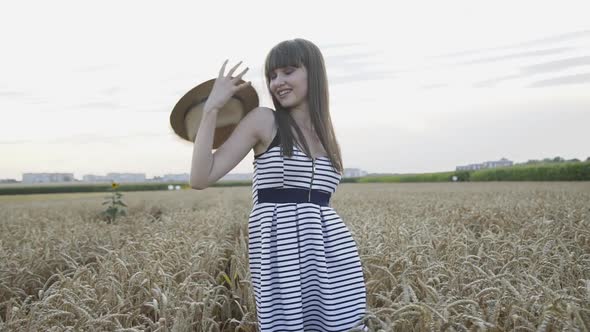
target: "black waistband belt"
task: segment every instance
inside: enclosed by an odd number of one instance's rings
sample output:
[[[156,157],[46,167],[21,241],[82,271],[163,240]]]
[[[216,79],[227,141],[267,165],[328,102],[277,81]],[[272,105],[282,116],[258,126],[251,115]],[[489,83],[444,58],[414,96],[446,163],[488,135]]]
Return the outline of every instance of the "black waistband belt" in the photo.
[[[274,203],[313,203],[322,206],[329,206],[329,204],[331,193],[315,189],[289,188],[265,188],[256,190],[258,194],[257,198],[259,203],[269,202]]]

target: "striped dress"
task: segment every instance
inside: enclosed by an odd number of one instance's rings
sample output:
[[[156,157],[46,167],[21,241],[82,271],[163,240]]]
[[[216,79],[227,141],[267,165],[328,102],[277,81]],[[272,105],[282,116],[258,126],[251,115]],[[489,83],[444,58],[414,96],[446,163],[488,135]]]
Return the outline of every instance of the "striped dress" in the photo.
[[[269,188],[295,188],[316,189],[334,194],[342,176],[334,170],[328,157],[310,158],[295,146],[292,157],[282,156],[278,132],[267,151],[254,156],[254,169],[252,189],[253,205],[249,218],[249,266],[256,303],[258,325],[260,332],[286,331],[368,331],[361,321],[365,314],[366,302],[366,287],[356,243],[347,227],[333,208],[312,203],[282,203],[258,202],[258,189]]]

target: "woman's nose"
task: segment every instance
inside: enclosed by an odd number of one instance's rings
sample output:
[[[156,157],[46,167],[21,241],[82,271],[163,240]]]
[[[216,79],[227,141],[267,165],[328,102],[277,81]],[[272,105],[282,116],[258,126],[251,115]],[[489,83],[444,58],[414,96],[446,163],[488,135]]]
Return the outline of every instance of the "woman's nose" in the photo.
[[[284,79],[279,75],[274,79],[273,84],[277,89],[285,85]]]

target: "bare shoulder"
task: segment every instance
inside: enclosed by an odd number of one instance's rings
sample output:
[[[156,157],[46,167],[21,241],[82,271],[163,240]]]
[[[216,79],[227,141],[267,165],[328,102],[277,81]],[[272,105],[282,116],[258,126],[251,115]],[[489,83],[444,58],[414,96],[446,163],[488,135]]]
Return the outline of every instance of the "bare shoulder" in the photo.
[[[248,113],[248,114],[252,113],[257,115],[255,116],[263,117],[267,118],[272,119],[274,116],[272,112],[274,112],[274,110],[270,108],[262,106],[258,106]]]
[[[274,110],[270,108],[261,106],[258,106],[248,113],[252,113],[254,117],[255,115],[259,121],[260,120],[266,121],[270,123],[274,122]]]
[[[252,124],[256,127],[255,131],[259,140],[265,138],[272,132],[274,121],[274,112],[271,108],[259,106],[255,108],[246,115],[248,122]]]

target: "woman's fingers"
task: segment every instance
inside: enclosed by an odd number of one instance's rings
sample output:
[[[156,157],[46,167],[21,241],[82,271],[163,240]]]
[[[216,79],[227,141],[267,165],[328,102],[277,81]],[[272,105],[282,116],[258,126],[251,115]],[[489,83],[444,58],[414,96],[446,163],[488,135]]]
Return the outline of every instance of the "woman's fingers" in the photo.
[[[241,73],[236,76],[237,77],[231,78],[235,81],[238,81],[243,78],[241,77],[247,72],[249,68],[247,66]]]
[[[223,77],[225,71],[225,67],[228,62],[229,59],[226,59],[223,64],[219,72],[219,76],[220,78]]]
[[[236,70],[243,61],[239,61],[238,63],[231,68],[228,72],[226,77],[228,77],[232,83],[232,85],[241,80],[244,75],[249,69],[249,67],[247,67],[243,70],[235,77],[230,76],[236,71]],[[240,90],[252,84],[251,83],[250,81],[249,81],[236,86],[234,85],[233,91],[234,90],[235,91]],[[225,76],[224,72],[229,59],[226,59],[223,64],[219,72],[219,77],[217,78],[222,78]]]
[[[231,79],[231,76],[233,73],[242,62],[241,60],[240,62],[239,62],[233,67],[232,67],[228,73],[228,75]]]

